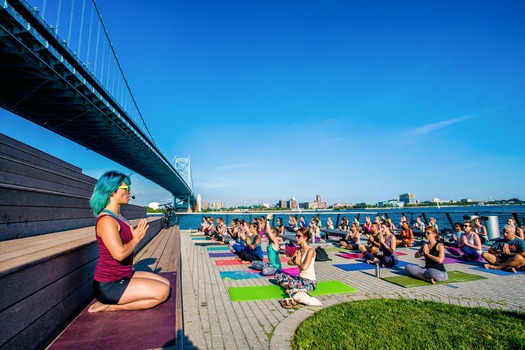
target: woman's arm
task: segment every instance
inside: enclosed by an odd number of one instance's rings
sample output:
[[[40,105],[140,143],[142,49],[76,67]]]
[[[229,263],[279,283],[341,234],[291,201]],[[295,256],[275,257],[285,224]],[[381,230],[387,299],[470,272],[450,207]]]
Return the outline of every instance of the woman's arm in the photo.
[[[246,236],[245,242],[247,247],[252,250],[256,250],[255,249],[261,242],[261,238],[258,234],[253,242],[254,243],[250,243],[249,236]]]
[[[439,243],[437,246],[438,256],[435,256],[430,253],[427,245],[425,250],[424,248],[424,255],[429,258],[439,263],[443,263],[445,254],[444,251],[443,245]]]
[[[396,242],[396,238],[392,233],[390,241],[390,246],[387,245],[385,240],[384,237],[381,237],[380,240],[381,247],[386,250],[390,253],[394,253],[395,252]]]
[[[108,216],[104,217],[100,218],[96,226],[97,233],[101,238],[104,244],[114,259],[118,261],[122,261],[130,255],[138,244],[144,237],[149,226],[146,219],[141,220],[135,229],[130,225],[133,239],[124,245],[120,237],[120,227],[118,222],[114,219]]]
[[[315,257],[315,251],[313,248],[309,248],[306,254],[308,255],[306,257],[303,263],[301,260],[302,260],[302,255],[300,251],[301,250],[298,250],[296,255],[295,256],[295,262],[294,260],[295,265],[299,267],[300,269],[304,271],[304,270],[308,269],[312,261]]]
[[[273,215],[274,214],[267,214],[267,217],[265,225],[265,230],[266,234],[271,242],[273,246],[274,250],[278,251],[279,249],[279,238],[274,234],[272,228],[271,230],[270,220],[272,219]]]

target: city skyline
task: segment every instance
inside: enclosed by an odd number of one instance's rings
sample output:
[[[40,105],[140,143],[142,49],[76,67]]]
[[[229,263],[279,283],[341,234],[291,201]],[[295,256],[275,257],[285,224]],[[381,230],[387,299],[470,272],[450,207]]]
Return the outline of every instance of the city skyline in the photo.
[[[410,190],[422,199],[497,199],[525,197],[522,175],[525,171],[525,147],[518,133],[525,124],[525,64],[525,20],[525,2],[515,0],[491,1],[354,1],[249,2],[243,1],[149,2],[115,0],[97,3],[120,61],[153,138],[167,159],[191,156],[194,190],[210,201],[222,201],[227,207],[277,201],[284,194],[293,194],[301,202],[321,193],[327,202],[380,202]],[[1,132],[82,168],[84,173],[95,178],[112,169],[132,173],[124,167],[4,110],[0,110]],[[165,203],[172,200],[171,194],[139,175],[132,174],[134,204]],[[30,5],[41,6],[40,1],[29,1]]]

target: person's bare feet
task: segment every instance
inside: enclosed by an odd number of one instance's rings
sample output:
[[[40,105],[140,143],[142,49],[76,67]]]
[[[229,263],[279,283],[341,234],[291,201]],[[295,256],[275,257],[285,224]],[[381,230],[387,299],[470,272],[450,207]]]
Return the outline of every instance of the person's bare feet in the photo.
[[[512,267],[511,270],[513,273],[517,273],[517,272],[516,268]]]
[[[432,278],[430,281],[431,283],[435,285],[436,283],[434,279]]]
[[[484,264],[484,268],[487,269],[492,269],[492,266],[489,264]]]
[[[93,313],[100,312],[111,311],[110,308],[111,305],[101,303],[97,301],[95,303],[91,305],[88,309],[88,312]]]

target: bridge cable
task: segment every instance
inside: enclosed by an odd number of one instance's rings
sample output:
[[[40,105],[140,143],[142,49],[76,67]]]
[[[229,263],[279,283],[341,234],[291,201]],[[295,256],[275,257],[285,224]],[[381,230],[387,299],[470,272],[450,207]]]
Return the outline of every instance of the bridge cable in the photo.
[[[136,100],[132,92],[121,65],[119,60],[118,60],[116,52],[114,48],[108,32],[106,27],[103,22],[102,17],[95,0],[92,0],[92,2],[99,18],[101,24],[104,31],[117,64],[126,85],[127,89],[129,92],[135,106],[139,114],[141,120],[149,136],[152,143],[157,147],[158,147],[155,142],[145,122]]]

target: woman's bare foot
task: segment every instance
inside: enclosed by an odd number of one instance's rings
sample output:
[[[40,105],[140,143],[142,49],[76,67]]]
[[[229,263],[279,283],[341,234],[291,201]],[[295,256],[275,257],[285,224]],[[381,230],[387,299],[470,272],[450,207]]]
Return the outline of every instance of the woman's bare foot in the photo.
[[[516,268],[512,267],[511,268],[511,272],[516,273],[517,273],[517,272]]]
[[[492,269],[492,266],[489,264],[484,264],[484,268],[487,269]]]
[[[100,312],[111,311],[110,308],[111,305],[101,303],[97,301],[95,303],[91,305],[88,309],[88,312],[93,313]]]
[[[432,279],[434,278],[430,279],[430,282],[435,285],[436,283],[434,279]]]

